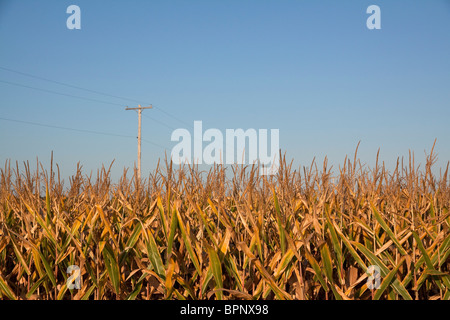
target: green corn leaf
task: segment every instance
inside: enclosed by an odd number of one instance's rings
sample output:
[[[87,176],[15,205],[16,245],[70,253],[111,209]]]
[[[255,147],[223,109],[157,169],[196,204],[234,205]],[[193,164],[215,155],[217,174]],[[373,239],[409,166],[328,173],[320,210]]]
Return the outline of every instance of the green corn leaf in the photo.
[[[142,223],[139,221],[134,229],[127,242],[126,245],[127,248],[133,248],[135,245],[141,233],[142,229]]]
[[[430,275],[434,272],[434,273],[438,273],[440,271],[435,270],[433,263],[419,236],[416,231],[412,231],[413,235],[415,239],[419,249],[421,252],[427,266],[428,272],[423,274],[425,275],[423,276]],[[442,281],[447,288],[448,289],[450,289],[450,281],[448,277],[444,277],[443,276]],[[440,285],[440,281],[439,279],[435,279],[438,285],[439,287]]]
[[[161,225],[162,225],[165,238],[167,239],[168,235],[167,228],[166,220],[164,210],[162,203],[161,197],[159,196],[158,195],[157,202],[157,206],[159,211],[159,215],[161,220]]]
[[[168,242],[167,255],[167,259],[172,253],[172,249],[175,236],[178,225],[177,215],[174,213],[172,213],[170,229],[169,237]]]
[[[395,275],[397,274],[398,270],[401,266],[406,258],[407,257],[402,257],[402,258],[398,263],[396,267],[388,273],[381,283],[374,296],[374,300],[379,300],[382,295],[387,288],[391,283]]]
[[[374,213],[374,216],[380,225],[383,229],[388,235],[398,249],[402,256],[408,255],[404,249],[401,245],[396,237],[389,227],[383,219],[373,204],[371,204],[373,213]]]
[[[13,291],[12,290],[8,285],[1,275],[0,276],[0,290],[2,293],[3,294],[11,300],[17,300],[17,298]]]
[[[35,282],[26,295],[26,298],[29,299],[37,289],[44,281],[48,279],[48,276],[46,275],[45,275],[39,279],[39,280]]]
[[[151,231],[149,229],[147,232],[147,251],[149,259],[157,275],[161,278],[165,280],[165,270],[164,265],[159,252],[158,247],[153,236]]]
[[[182,218],[179,212],[175,207],[174,209],[178,219],[178,225],[181,231],[182,237],[187,250],[191,260],[195,267],[199,275],[201,275],[202,271],[197,257],[192,247],[191,242],[189,236],[186,231]]]
[[[342,240],[344,244],[347,248],[351,255],[355,260],[358,264],[363,270],[365,272],[367,271],[367,267],[366,265],[353,247],[351,243],[350,242],[341,231],[333,221],[333,225],[335,230]]]
[[[82,297],[81,300],[88,300],[94,290],[95,290],[96,286],[95,284],[91,286]]]
[[[217,290],[215,293],[218,300],[222,300],[223,298],[223,293],[221,289],[223,288],[222,275],[222,269],[220,260],[216,252],[212,247],[208,246],[207,249],[210,261],[210,266],[212,270],[216,284],[216,288]]]
[[[282,254],[282,256],[284,256],[286,252],[286,241],[285,236],[284,229],[282,225],[281,211],[279,205],[278,198],[275,192],[275,190],[273,190],[273,196],[274,200],[276,217],[277,221],[278,230],[280,238],[280,242]]]
[[[115,292],[117,296],[119,294],[120,286],[120,273],[118,263],[116,260],[113,250],[109,243],[106,243],[102,251],[103,256],[105,264],[107,271]]]
[[[142,288],[143,281],[142,281],[138,283],[137,283],[133,291],[127,298],[127,300],[135,300],[137,296],[140,292]]]
[[[305,256],[311,265],[314,271],[316,276],[323,288],[326,292],[328,291],[328,287],[323,277],[321,268],[320,267],[317,261],[312,255],[306,247],[305,248]]]
[[[373,253],[361,244],[356,242],[350,242],[361,251],[368,259],[371,263],[373,265],[377,265],[380,269],[381,275],[384,279],[389,273],[389,269],[385,266],[383,262],[376,257]],[[396,291],[399,294],[406,300],[412,300],[412,298],[409,293],[403,285],[398,279],[395,279],[392,283],[391,285]],[[367,269],[364,271],[367,272]]]

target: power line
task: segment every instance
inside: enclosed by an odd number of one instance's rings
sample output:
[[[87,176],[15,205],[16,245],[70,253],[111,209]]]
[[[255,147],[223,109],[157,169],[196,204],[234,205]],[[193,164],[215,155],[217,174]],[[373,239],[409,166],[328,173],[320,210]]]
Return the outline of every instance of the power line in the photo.
[[[107,96],[124,100],[138,102],[143,102],[138,100],[133,99],[110,94],[77,86],[62,82],[45,78],[27,73],[26,73],[19,71],[14,70],[0,66],[0,69],[4,70],[18,74],[37,79],[69,87],[101,95]]]
[[[131,138],[135,139],[137,137],[130,135],[125,135],[105,132],[82,129],[79,129],[67,127],[58,126],[40,123],[20,120],[1,117],[0,116],[0,120],[6,121],[26,124],[57,129],[72,131],[87,133],[94,134],[111,136],[127,138]],[[159,144],[156,143],[152,141],[145,139],[141,139],[144,141],[148,143],[166,150],[168,150],[168,149]]]
[[[141,140],[148,143],[161,148],[168,151],[169,150],[165,147],[149,140],[147,140],[143,138],[141,138]]]
[[[42,77],[23,72],[0,66],[0,69],[18,74],[29,77],[61,85],[68,87],[75,88],[75,89],[82,90],[100,95],[102,95],[119,99],[141,103],[146,104],[150,104],[150,103],[140,100],[124,97],[119,96],[106,93],[95,90],[88,89],[83,87],[77,86],[62,82]],[[173,119],[178,121],[192,128],[192,126],[183,120],[158,107],[159,106],[154,106],[155,109],[165,114]]]
[[[168,128],[172,130],[175,130],[175,128],[171,127],[173,126],[168,125],[163,122],[160,121],[156,119],[146,115],[147,114],[141,114],[145,117],[150,119],[159,124]]]
[[[22,87],[35,90],[53,94],[74,98],[95,102],[120,106],[123,107],[123,105],[121,104],[110,102],[95,99],[84,97],[68,94],[45,89],[38,88],[26,85],[16,83],[3,80],[0,80],[1,83],[3,83],[20,87]]]
[[[52,125],[34,122],[6,118],[0,117],[0,120],[14,122],[21,123],[38,126],[65,130],[81,132],[95,134],[106,135],[120,137],[131,138],[135,138],[135,136],[118,134],[89,130],[72,128],[59,126]]]
[[[1,83],[3,83],[16,86],[35,90],[53,94],[74,98],[95,102],[107,104],[115,105],[123,107],[123,106],[124,105],[111,102],[104,101],[85,97],[68,94],[54,91],[35,87],[30,86],[12,82],[3,80],[0,80]],[[153,118],[146,115],[143,115],[146,117],[161,125],[166,127],[172,130],[176,130],[173,127],[159,120]]]
[[[154,106],[154,108],[174,119],[186,125],[192,129],[193,128],[192,125],[174,116],[162,109],[156,106]]]

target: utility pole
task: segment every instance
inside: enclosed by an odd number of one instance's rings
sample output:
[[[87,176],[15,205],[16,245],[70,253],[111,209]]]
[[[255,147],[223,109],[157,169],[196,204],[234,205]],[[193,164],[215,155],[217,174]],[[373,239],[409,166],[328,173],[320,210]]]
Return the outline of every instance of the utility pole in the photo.
[[[139,104],[137,108],[132,108],[126,107],[126,110],[138,110],[138,156],[138,179],[140,183],[141,175],[141,118],[142,110],[146,109],[150,109],[152,108],[152,104],[148,107],[142,107]]]

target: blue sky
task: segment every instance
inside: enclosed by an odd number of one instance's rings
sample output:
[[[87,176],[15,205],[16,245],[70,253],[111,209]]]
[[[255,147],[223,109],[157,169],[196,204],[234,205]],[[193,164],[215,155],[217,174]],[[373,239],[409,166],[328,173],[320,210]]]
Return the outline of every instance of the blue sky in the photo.
[[[170,141],[172,129],[192,127],[194,120],[203,120],[203,128],[280,129],[280,149],[295,165],[308,166],[315,156],[320,163],[326,155],[336,169],[347,155],[352,156],[360,140],[359,155],[364,164],[373,165],[380,147],[380,159],[393,167],[398,157],[407,156],[410,149],[415,152],[417,162],[424,162],[424,152],[430,150],[435,138],[439,159],[437,166],[445,166],[450,159],[450,23],[450,1],[441,0],[425,1],[196,1],[16,1],[0,0],[0,67],[130,99],[124,100],[83,91],[0,69],[0,117],[44,124],[131,136],[119,137],[56,129],[0,120],[0,163],[11,160],[49,163],[51,150],[65,177],[74,174],[78,160],[87,173],[115,160],[113,173],[116,178],[124,167],[132,167],[136,159],[137,114],[124,107],[151,104],[159,108],[144,111],[142,137],[159,145],[142,142],[143,176],[155,167],[157,159],[176,144]],[[76,3],[81,9],[81,30],[68,30],[66,7]],[[381,9],[381,30],[368,30],[366,7],[376,3]],[[97,100],[89,101],[13,85],[11,83]]]

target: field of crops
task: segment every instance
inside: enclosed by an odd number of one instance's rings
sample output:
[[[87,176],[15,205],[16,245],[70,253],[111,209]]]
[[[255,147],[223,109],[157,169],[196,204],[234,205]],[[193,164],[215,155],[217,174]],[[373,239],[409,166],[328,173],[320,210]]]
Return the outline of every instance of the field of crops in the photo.
[[[448,168],[443,168],[440,176],[433,175],[431,170],[435,157],[430,154],[426,165],[418,169],[411,156],[403,163],[400,158],[396,169],[389,173],[379,161],[373,169],[361,166],[356,156],[347,160],[337,168],[329,168],[326,163],[309,165],[296,170],[283,158],[277,176],[258,176],[259,169],[253,166],[225,168],[217,166],[205,173],[195,168],[174,168],[167,162],[139,183],[130,172],[125,172],[118,183],[112,184],[108,168],[101,168],[95,177],[84,175],[80,167],[63,186],[56,164],[46,169],[38,163],[18,165],[6,162],[0,172],[0,299],[333,299],[450,299],[450,185],[447,179]],[[69,289],[67,268],[74,265],[80,268],[81,289]],[[378,285],[373,288],[377,281],[367,269],[377,265],[381,274]]]

